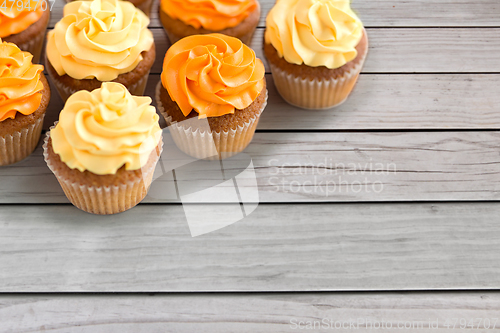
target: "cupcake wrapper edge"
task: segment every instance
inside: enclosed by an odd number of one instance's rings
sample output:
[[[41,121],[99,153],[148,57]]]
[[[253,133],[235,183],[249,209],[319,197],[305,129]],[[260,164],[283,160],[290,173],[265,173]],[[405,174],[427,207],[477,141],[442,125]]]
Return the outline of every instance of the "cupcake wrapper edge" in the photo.
[[[31,154],[37,146],[41,135],[45,114],[40,117],[32,124],[18,132],[13,134],[0,137],[0,166],[10,165],[19,162]]]
[[[198,159],[203,159],[212,160],[228,158],[244,150],[248,145],[252,139],[260,117],[267,104],[268,93],[266,88],[266,94],[265,101],[259,114],[255,116],[243,125],[228,131],[214,132],[195,130],[191,127],[186,128],[179,123],[173,122],[171,118],[165,111],[160,99],[161,80],[157,85],[156,90],[156,99],[158,109],[165,119],[173,139],[179,149],[188,155]]]
[[[367,50],[361,60],[356,66],[339,78],[326,79],[316,78],[312,80],[308,78],[304,78],[285,71],[274,65],[270,64],[273,79],[277,90],[283,99],[290,104],[304,109],[315,110],[328,109],[339,105],[346,101],[356,83],[367,56]]]
[[[68,177],[66,177],[58,170],[50,159],[48,152],[48,140],[50,136],[50,130],[45,137],[43,146],[44,152],[44,158],[49,168],[55,175],[65,194],[72,204],[78,208],[89,213],[103,215],[116,214],[127,210],[135,206],[144,199],[152,182],[155,168],[162,151],[163,144],[163,140],[160,139],[160,152],[154,164],[150,167],[146,169],[142,169],[143,175],[140,179],[127,181],[125,184],[110,186],[100,186],[85,184],[81,184],[74,182]]]

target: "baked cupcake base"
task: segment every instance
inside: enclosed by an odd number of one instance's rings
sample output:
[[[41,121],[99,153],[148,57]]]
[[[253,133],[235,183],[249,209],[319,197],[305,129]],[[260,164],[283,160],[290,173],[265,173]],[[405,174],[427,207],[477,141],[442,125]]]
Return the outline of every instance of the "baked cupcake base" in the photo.
[[[264,85],[262,92],[250,106],[242,110],[235,110],[235,114],[229,114],[218,117],[210,117],[206,119],[201,119],[199,124],[204,124],[208,123],[210,130],[203,128],[203,125],[196,127],[195,125],[198,115],[194,110],[186,117],[182,113],[176,102],[171,99],[167,90],[162,86],[161,81],[157,84],[156,91],[157,108],[165,119],[171,134],[178,148],[188,155],[200,159],[214,160],[228,158],[242,151],[248,146],[252,139],[260,117],[267,103],[267,90]],[[194,125],[190,120],[190,126],[183,123],[187,119],[194,121]]]
[[[115,79],[111,81],[120,83],[127,87],[127,88],[132,95],[141,96],[143,95],[146,87],[150,70],[154,63],[155,57],[155,45],[153,42],[151,49],[142,53],[143,59],[131,72],[121,74]],[[102,82],[96,79],[83,79],[81,80],[75,79],[66,74],[62,76],[59,75],[46,57],[45,62],[47,71],[60,95],[64,102],[74,93],[80,90],[86,90],[91,91],[101,87]]]
[[[358,52],[357,57],[340,68],[333,69],[329,69],[323,66],[317,67],[311,67],[304,64],[300,65],[291,64],[279,56],[275,48],[270,44],[264,43],[264,51],[272,72],[273,79],[276,87],[282,98],[290,104],[301,108],[315,110],[328,109],[339,105],[345,102],[356,83],[367,56],[368,50],[368,38],[365,30],[362,39],[356,48]]]
[[[257,8],[246,18],[242,22],[236,26],[231,28],[227,28],[219,31],[213,31],[202,28],[198,29],[190,25],[185,24],[182,20],[174,19],[167,14],[159,7],[159,17],[166,32],[171,44],[172,44],[185,37],[193,35],[202,34],[219,33],[237,38],[250,47],[250,45],[254,32],[258,25],[260,18],[260,4],[257,2]]]
[[[43,147],[44,151],[44,158],[50,170],[53,172],[67,197],[73,205],[82,210],[89,213],[103,215],[116,214],[127,210],[135,206],[144,199],[152,182],[154,171],[162,151],[163,141],[161,138],[156,148],[151,154],[147,162],[141,169],[128,171],[123,167],[119,169],[115,175],[97,175],[87,171],[82,172],[76,169],[72,169],[67,166],[53,150],[49,130],[45,138]]]
[[[42,99],[40,105],[36,111],[29,115],[25,115],[17,113],[14,119],[7,119],[0,123],[0,166],[10,165],[19,162],[31,154],[37,146],[39,141],[43,126],[43,122],[50,99],[50,87],[45,77],[41,73],[40,78],[44,86],[42,93]]]
[[[9,42],[16,44],[22,51],[30,52],[33,56],[32,63],[36,64],[40,63],[40,57],[44,42],[46,31],[50,18],[50,12],[47,8],[43,13],[39,20],[31,25],[26,29],[20,33],[2,38],[2,41]]]

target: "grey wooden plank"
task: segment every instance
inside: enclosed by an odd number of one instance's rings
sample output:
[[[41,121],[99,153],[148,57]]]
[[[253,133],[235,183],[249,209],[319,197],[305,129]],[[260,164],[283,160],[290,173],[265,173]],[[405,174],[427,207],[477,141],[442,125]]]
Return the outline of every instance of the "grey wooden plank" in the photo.
[[[354,0],[351,7],[358,13],[366,26],[371,27],[407,27],[412,26],[416,27],[437,26],[443,27],[450,26],[480,26],[485,27],[498,25],[500,18],[500,6],[496,0],[480,0],[476,1],[464,0],[457,0],[453,1],[443,0],[402,1],[396,2],[387,0]],[[62,15],[62,8],[65,3],[65,0],[56,0],[51,17],[50,25],[52,28]],[[265,26],[265,17],[275,1],[271,0],[260,0],[262,11],[260,26]],[[155,0],[153,7],[150,27],[161,27],[157,13],[159,1]]]
[[[500,200],[500,156],[498,150],[500,142],[500,133],[495,131],[475,132],[418,132],[374,133],[256,133],[252,142],[244,152],[252,158],[261,202],[271,203],[280,202],[338,202],[425,201],[457,201]],[[63,203],[67,201],[55,178],[47,167],[42,156],[42,149],[38,148],[31,156],[17,164],[0,168],[0,203]],[[144,202],[180,202],[172,193],[176,191],[170,174],[161,174],[171,170],[167,164],[173,161],[179,165],[191,162],[175,147],[166,130],[164,149],[161,160],[164,166],[164,172],[157,168],[158,176]],[[213,186],[222,182],[220,170],[209,170],[210,164],[200,163],[186,175],[187,180],[176,184],[179,189],[195,186],[200,189]],[[231,184],[220,184],[225,190]],[[246,186],[242,189],[253,190],[252,186]],[[180,172],[185,167],[174,167]]]
[[[367,73],[462,73],[473,72],[500,73],[500,60],[497,55],[500,51],[500,29],[490,28],[479,28],[475,29],[461,28],[433,28],[417,29],[413,28],[397,29],[386,29],[372,28],[367,30],[369,38],[369,53],[362,72]],[[157,57],[151,73],[161,73],[163,58],[169,45],[165,32],[161,29],[153,29],[157,51]],[[264,29],[258,28],[255,34],[251,45],[259,58],[263,60],[266,66],[266,71],[270,72],[266,59],[263,55],[262,48]]]
[[[496,203],[446,203],[440,204],[413,204],[261,205],[249,216],[223,229],[195,238],[190,237],[182,205],[142,205],[122,214],[111,216],[94,216],[79,211],[70,206],[0,206],[0,292],[69,292],[92,291],[104,292],[127,291],[131,292],[260,291],[419,290],[454,289],[496,289],[499,285],[500,268],[496,264],[500,251],[500,225],[498,221],[500,206]],[[209,205],[204,211],[207,217],[226,208],[220,205]]]
[[[450,28],[446,29],[434,28],[417,29],[413,28],[399,29],[385,29],[373,28],[367,30],[370,42],[368,58],[361,73],[496,73],[500,73],[500,60],[497,55],[500,51],[500,29],[488,28],[469,29],[465,28]],[[163,28],[153,28],[152,31],[155,39],[156,49],[156,60],[151,70],[151,74],[160,74],[162,70],[163,59],[170,45]],[[269,74],[270,70],[262,50],[264,28],[258,28],[253,38],[251,46],[255,51],[258,58],[262,59]]]
[[[437,74],[421,75],[408,74],[404,75],[361,75],[356,87],[347,101],[340,106],[329,110],[308,111],[289,105],[278,95],[271,76],[267,74],[267,87],[269,92],[268,105],[258,124],[258,130],[345,130],[430,129],[500,129],[500,114],[497,109],[500,104],[500,95],[495,89],[500,79],[500,74],[459,74],[441,75]],[[63,104],[57,93],[54,93],[45,119],[45,129],[49,128],[57,119]],[[152,97],[154,105],[155,88],[161,77],[157,74],[150,76],[145,95]]]
[[[317,325],[315,332],[335,330],[335,326],[362,332],[377,330],[381,332],[404,331],[463,332],[471,321],[477,331],[499,331],[498,314],[500,310],[500,296],[498,292],[466,292],[462,293],[387,293],[383,294],[341,293],[238,295],[200,295],[110,296],[0,296],[0,332],[19,333],[36,331],[93,333],[106,332],[208,332],[292,332],[306,329],[307,325]],[[453,329],[453,318],[457,318]]]

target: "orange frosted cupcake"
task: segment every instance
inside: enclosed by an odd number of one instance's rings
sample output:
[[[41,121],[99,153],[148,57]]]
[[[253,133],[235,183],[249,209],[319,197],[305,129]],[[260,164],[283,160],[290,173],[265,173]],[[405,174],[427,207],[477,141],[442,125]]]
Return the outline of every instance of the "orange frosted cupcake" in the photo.
[[[217,159],[231,156],[245,149],[252,139],[260,116],[266,106],[267,96],[264,67],[260,59],[256,58],[254,51],[242,43],[239,39],[220,34],[187,36],[169,48],[165,57],[160,81],[157,86],[156,95],[158,108],[166,120],[174,140],[178,147],[187,154],[197,158]]]
[[[16,163],[31,154],[36,147],[40,137],[45,114],[50,98],[50,89],[48,83],[43,75],[43,65],[32,65],[32,55],[19,49],[15,44],[0,41],[0,166]]]
[[[95,0],[93,1],[75,1],[64,5],[64,16],[48,34],[46,53],[47,57],[46,64],[47,70],[63,100],[67,99],[70,95],[80,90],[86,90],[91,91],[100,87],[103,82],[111,81],[123,84],[134,95],[143,95],[149,73],[155,59],[155,51],[153,35],[147,28],[149,21],[148,17],[140,10],[127,1],[113,0]]]
[[[260,18],[260,6],[258,0],[208,0],[204,1],[196,0],[160,0],[159,17],[166,31],[171,43],[175,43],[180,39],[187,36],[201,34],[220,33],[238,38],[248,45],[249,45]]]
[[[270,65],[276,87],[281,96],[290,104],[307,109],[320,109],[331,108],[344,102],[354,87],[365,60],[368,49],[368,39],[362,23],[350,7],[350,0],[279,0],[267,15],[264,48],[264,53]]]
[[[55,175],[68,198],[75,206],[87,212],[97,214],[112,214],[122,212],[138,204],[146,195],[152,180],[154,169],[161,153],[162,144],[161,133],[155,108],[150,105],[152,98],[132,96],[122,84],[108,82],[92,92],[80,91],[69,97],[60,115],[59,122],[48,132],[44,145],[44,157],[50,169]]]
[[[8,1],[6,6],[5,1],[0,8],[0,38],[4,41],[16,44],[21,50],[29,52],[33,55],[32,63],[39,63],[42,48],[47,26],[50,18],[50,6],[46,0],[26,0],[14,2]]]

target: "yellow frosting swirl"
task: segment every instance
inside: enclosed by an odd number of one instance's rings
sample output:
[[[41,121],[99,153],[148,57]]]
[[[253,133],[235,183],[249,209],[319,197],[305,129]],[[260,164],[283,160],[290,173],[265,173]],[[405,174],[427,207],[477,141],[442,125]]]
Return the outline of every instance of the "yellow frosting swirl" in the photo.
[[[204,28],[213,31],[218,31],[238,25],[252,12],[259,6],[257,0],[161,0],[161,9],[171,17],[180,20],[186,24],[190,25],[197,29]]]
[[[206,35],[194,35],[182,39],[169,48],[165,56],[161,78],[162,83],[169,93],[171,99],[177,103],[182,112],[186,117],[193,109],[199,114],[199,118],[216,117],[234,113],[235,109],[243,109],[249,106],[259,95],[264,87],[265,71],[263,64],[260,59],[256,58],[255,52],[236,38],[220,34],[208,34]]]
[[[145,165],[151,152],[156,148],[161,137],[161,130],[158,123],[158,116],[154,107],[150,105],[151,97],[132,96],[124,85],[112,82],[104,82],[100,88],[90,92],[83,90],[77,92],[69,97],[60,115],[59,121],[51,133],[53,149],[68,167],[82,171],[87,170],[97,175],[113,174],[124,165],[127,170],[137,170]]]
[[[132,71],[142,59],[141,52],[149,50],[154,42],[152,34],[147,28],[149,21],[148,17],[131,3],[127,1],[113,0],[96,0],[92,1],[75,1],[64,5],[64,17],[55,26],[54,30],[49,32],[46,52],[50,62],[59,75],[67,74],[76,79],[89,79],[96,78],[101,81],[110,81],[115,79],[118,75]]]
[[[277,50],[278,55],[290,63],[299,65],[304,64],[312,67],[323,66],[332,69],[337,68],[356,58],[357,52],[355,48],[361,40],[363,33],[363,27],[362,23],[350,7],[350,0],[279,0],[268,14],[266,22],[265,42],[272,45]]]
[[[35,112],[38,108],[41,102],[42,95],[40,92],[44,88],[43,84],[40,80],[40,76],[44,68],[42,65],[36,65],[32,64],[32,55],[28,52],[21,51],[14,43],[2,42],[0,38],[0,122],[10,118],[14,119],[17,113],[25,115],[29,115]]]

